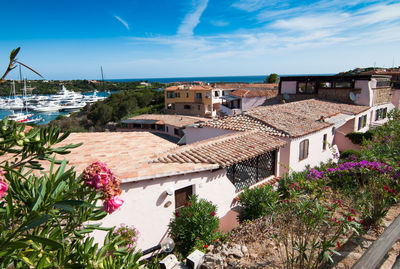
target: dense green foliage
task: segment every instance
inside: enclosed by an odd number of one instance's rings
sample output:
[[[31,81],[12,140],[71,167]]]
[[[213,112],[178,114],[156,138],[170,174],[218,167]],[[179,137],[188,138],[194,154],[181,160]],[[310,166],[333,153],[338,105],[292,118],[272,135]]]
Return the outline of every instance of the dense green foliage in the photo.
[[[264,81],[264,83],[279,83],[280,79],[278,75],[279,74],[273,73],[271,73]]]
[[[112,122],[118,122],[123,119],[131,116],[148,113],[162,113],[164,106],[164,98],[163,93],[164,92],[150,89],[138,89],[134,90],[124,90],[110,95],[106,100],[98,102],[92,105],[88,105],[78,113],[71,114],[71,116],[67,118],[66,117],[52,121],[50,124],[55,126],[59,126],[64,131],[68,130],[75,131],[86,131],[93,127],[97,131],[102,131],[107,123]]]
[[[359,151],[355,150],[354,150],[350,149],[352,150],[347,150],[342,152],[340,155],[340,159],[343,160],[348,159],[352,159],[356,160],[360,158],[361,154]]]
[[[176,249],[184,256],[186,255],[195,248],[205,248],[221,235],[218,231],[219,225],[219,219],[216,215],[216,206],[203,199],[198,199],[197,196],[193,195],[184,207],[175,212],[175,216],[169,225],[170,229],[170,233],[176,244]]]
[[[0,122],[0,153],[3,157],[0,163],[0,183],[1,187],[0,200],[0,268],[59,268],[122,268],[138,268],[138,259],[141,255],[120,247],[127,244],[126,239],[121,237],[110,238],[113,229],[105,229],[93,222],[103,219],[107,214],[99,203],[103,198],[103,194],[89,185],[71,168],[67,169],[67,160],[57,161],[54,154],[68,154],[69,150],[80,145],[67,145],[60,147],[56,145],[63,141],[69,133],[60,134],[60,130],[50,127],[39,129],[34,127],[28,131],[23,124],[12,122],[5,119]],[[96,230],[109,230],[109,234],[105,239],[103,247],[99,247],[88,234]],[[47,172],[38,173],[42,168],[44,164]]]
[[[243,192],[239,194],[239,204],[242,206],[239,218],[240,221],[248,220],[252,220],[272,213],[272,208],[274,208],[276,203],[278,200],[278,192],[275,191],[271,185],[264,185],[266,186],[256,187],[253,189],[246,188]]]
[[[346,134],[346,137],[350,139],[352,142],[352,143],[356,144],[361,145],[364,139],[366,140],[370,140],[372,139],[374,134],[373,131],[369,130],[364,133],[358,132],[353,132]]]

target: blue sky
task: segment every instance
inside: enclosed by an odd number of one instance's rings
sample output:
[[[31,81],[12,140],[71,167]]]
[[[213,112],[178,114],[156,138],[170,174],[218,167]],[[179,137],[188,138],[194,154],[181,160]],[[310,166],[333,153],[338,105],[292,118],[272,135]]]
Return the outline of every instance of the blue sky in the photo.
[[[100,65],[104,68],[105,78],[140,78],[163,77],[242,75],[260,75],[275,72],[281,74],[332,73],[364,66],[385,66],[400,65],[400,1],[342,0],[298,1],[286,0],[180,0],[128,0],[98,1],[52,0],[21,0],[17,3],[9,0],[2,4],[0,44],[0,70],[4,70],[10,50],[21,46],[19,59],[40,72],[48,79],[100,79]],[[12,72],[8,78],[17,78],[17,72]],[[35,75],[25,72],[28,78],[35,79]]]

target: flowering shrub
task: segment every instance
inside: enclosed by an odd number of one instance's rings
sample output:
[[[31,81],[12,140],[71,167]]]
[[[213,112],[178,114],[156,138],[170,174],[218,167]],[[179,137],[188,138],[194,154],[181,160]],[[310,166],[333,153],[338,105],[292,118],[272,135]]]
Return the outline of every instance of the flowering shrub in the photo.
[[[104,210],[108,213],[112,213],[120,207],[124,201],[118,196],[121,194],[121,190],[119,187],[121,181],[115,177],[111,170],[106,167],[106,164],[99,162],[95,162],[87,167],[82,174],[82,178],[88,186],[92,187],[96,190],[101,192],[103,196],[103,204]]]
[[[220,232],[218,231],[219,225],[219,219],[216,215],[216,206],[203,199],[199,199],[194,194],[185,205],[184,207],[176,211],[174,218],[169,225],[170,229],[170,233],[176,244],[176,249],[184,256],[188,254],[196,245],[199,246],[210,245],[220,236]]]
[[[352,231],[357,233],[360,226],[355,217],[355,211],[346,211],[342,206],[340,200],[328,199],[323,200],[314,198],[300,190],[293,188],[289,193],[289,197],[278,203],[272,219],[275,227],[273,237],[279,250],[281,258],[285,268],[318,268],[323,262],[328,261],[333,262],[330,254],[337,253],[334,248],[340,248],[340,243],[341,237]]]
[[[363,160],[359,162],[352,162],[340,163],[335,167],[331,167],[322,172],[315,169],[310,169],[306,179],[313,181],[323,180],[328,181],[330,185],[340,190],[352,198],[362,213],[363,224],[367,227],[377,224],[386,214],[391,205],[397,201],[398,183],[397,185],[396,173],[389,164],[373,161]]]
[[[112,239],[120,236],[120,240],[124,240],[124,244],[121,244],[120,247],[127,248],[128,251],[134,250],[137,240],[138,240],[139,232],[134,226],[130,226],[130,227],[124,224],[121,224],[120,227],[116,228],[113,232],[111,238]]]
[[[279,195],[273,188],[271,185],[267,185],[260,187],[256,187],[252,189],[246,188],[243,192],[239,194],[239,202],[242,207],[239,217],[240,221],[248,220],[252,220],[266,215],[271,213],[274,209],[275,205],[279,199]]]

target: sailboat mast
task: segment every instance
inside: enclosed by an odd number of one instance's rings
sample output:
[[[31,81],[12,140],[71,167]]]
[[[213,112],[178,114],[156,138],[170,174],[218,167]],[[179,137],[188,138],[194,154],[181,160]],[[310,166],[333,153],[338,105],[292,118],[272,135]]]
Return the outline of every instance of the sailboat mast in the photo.
[[[102,90],[104,93],[104,80],[103,69],[101,65],[101,69],[102,83]]]

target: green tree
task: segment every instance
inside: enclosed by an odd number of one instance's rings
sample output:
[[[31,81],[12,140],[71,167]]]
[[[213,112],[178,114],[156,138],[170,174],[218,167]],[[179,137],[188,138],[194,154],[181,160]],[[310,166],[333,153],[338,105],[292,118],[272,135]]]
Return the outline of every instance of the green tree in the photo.
[[[279,83],[280,80],[278,74],[274,73],[271,73],[264,81],[264,83]]]

